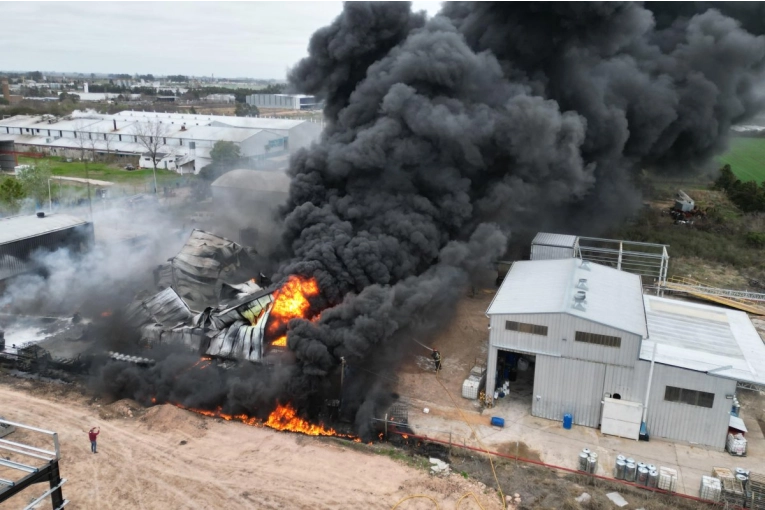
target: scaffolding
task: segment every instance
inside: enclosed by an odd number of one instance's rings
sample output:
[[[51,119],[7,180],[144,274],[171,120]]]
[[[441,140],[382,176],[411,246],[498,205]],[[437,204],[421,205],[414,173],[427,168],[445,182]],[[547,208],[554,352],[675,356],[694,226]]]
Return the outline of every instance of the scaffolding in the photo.
[[[668,268],[669,258],[667,249],[669,245],[621,240],[607,239],[588,237],[579,237],[575,256],[584,260],[603,265],[627,272],[633,273],[650,280],[643,283],[663,285],[666,281]]]
[[[44,500],[49,497],[54,510],[63,509],[70,501],[63,499],[62,486],[68,481],[60,477],[59,467],[60,453],[60,447],[57,433],[22,424],[0,419],[0,424],[5,428],[25,429],[34,433],[46,435],[50,437],[53,449],[48,449],[6,439],[0,439],[0,448],[3,452],[0,458],[0,503],[4,502],[28,488],[40,483],[48,482],[49,488],[25,506],[23,510],[31,510],[35,508]]]

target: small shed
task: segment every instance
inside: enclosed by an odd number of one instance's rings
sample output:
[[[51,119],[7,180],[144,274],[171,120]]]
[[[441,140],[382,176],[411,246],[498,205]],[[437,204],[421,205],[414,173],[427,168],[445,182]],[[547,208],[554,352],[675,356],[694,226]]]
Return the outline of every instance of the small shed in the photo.
[[[573,258],[577,255],[578,249],[578,237],[573,235],[569,235],[539,232],[532,242],[530,260],[552,260],[569,258]]]

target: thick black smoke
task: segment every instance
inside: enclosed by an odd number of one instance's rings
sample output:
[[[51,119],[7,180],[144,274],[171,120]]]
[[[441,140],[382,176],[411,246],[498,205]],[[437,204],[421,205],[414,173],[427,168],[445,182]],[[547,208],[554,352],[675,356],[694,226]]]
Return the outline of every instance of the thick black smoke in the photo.
[[[323,297],[312,312],[322,314],[316,321],[292,320],[287,342],[297,361],[283,373],[292,384],[288,396],[318,394],[325,378],[336,373],[343,357],[351,368],[373,375],[355,378],[344,399],[355,410],[358,429],[365,435],[370,416],[388,402],[390,376],[414,339],[426,341],[447,323],[457,301],[506,248],[507,235],[552,228],[583,234],[611,225],[631,213],[640,200],[632,186],[633,175],[644,167],[675,173],[698,167],[724,148],[730,126],[760,112],[765,39],[746,32],[739,23],[715,10],[681,16],[657,29],[652,12],[634,3],[446,3],[442,15],[426,20],[403,3],[352,3],[333,23],[312,36],[308,56],[289,73],[294,90],[324,96],[328,126],[321,142],[295,155],[291,163],[292,186],[284,215],[283,261],[278,278],[296,274],[317,278]],[[238,408],[279,397],[261,376],[239,376],[215,387],[221,399]]]

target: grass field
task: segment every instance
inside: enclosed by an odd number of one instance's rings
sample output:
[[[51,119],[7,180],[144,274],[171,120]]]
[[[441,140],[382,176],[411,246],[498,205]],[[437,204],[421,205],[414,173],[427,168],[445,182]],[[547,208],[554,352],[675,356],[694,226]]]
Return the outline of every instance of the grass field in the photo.
[[[765,182],[765,138],[755,138],[735,137],[731,139],[731,146],[728,152],[718,157],[718,161],[722,164],[729,164],[732,170],[737,177],[743,181],[749,181],[753,180],[759,183]]]
[[[60,158],[51,158],[35,159],[19,158],[19,164],[29,164],[33,165],[42,161],[47,161],[50,165],[51,171],[53,175],[70,177],[87,178],[117,183],[125,187],[144,187],[146,183],[153,183],[153,170],[147,169],[128,171],[116,166],[98,162],[88,163],[86,172],[85,163],[76,161],[69,163],[61,161]],[[158,186],[173,185],[183,179],[175,172],[157,169],[157,180]]]

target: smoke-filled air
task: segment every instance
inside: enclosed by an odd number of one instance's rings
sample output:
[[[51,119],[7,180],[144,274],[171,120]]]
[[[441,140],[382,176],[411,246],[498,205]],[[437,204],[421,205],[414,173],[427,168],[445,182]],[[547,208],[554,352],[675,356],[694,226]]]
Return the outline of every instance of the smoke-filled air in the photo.
[[[315,280],[320,290],[309,298],[309,311],[285,324],[290,360],[269,368],[248,364],[232,369],[186,370],[195,354],[154,350],[160,361],[149,369],[110,362],[92,380],[99,390],[147,402],[151,399],[265,418],[279,403],[289,402],[304,414],[314,400],[331,398],[330,381],[345,363],[350,374],[342,391],[342,411],[356,424],[354,433],[368,438],[370,418],[391,402],[397,363],[446,326],[458,300],[473,286],[493,282],[492,262],[503,257],[511,237],[544,230],[593,235],[626,219],[641,202],[633,179],[643,169],[674,174],[703,171],[712,157],[725,149],[730,128],[763,110],[764,36],[748,32],[734,16],[748,11],[729,8],[721,12],[702,3],[688,4],[681,12],[669,6],[628,3],[446,3],[439,15],[429,18],[406,3],[349,3],[337,19],[311,36],[307,56],[288,73],[292,90],[324,99],[327,126],[320,142],[293,155],[290,165],[291,186],[287,204],[280,210],[281,246],[272,253],[276,286],[294,275]]]

